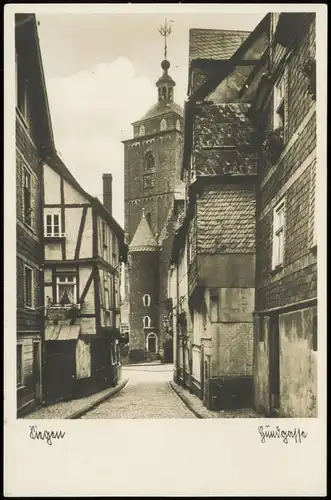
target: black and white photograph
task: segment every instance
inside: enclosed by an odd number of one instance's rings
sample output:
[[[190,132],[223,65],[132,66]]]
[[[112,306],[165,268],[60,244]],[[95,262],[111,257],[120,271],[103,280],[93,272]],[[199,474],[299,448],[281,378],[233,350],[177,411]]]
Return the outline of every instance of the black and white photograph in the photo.
[[[108,12],[47,12],[31,5],[25,13],[23,4],[13,15],[13,55],[15,59],[15,109],[11,117],[14,132],[16,185],[15,191],[16,238],[11,251],[16,257],[16,334],[14,317],[10,336],[16,336],[15,385],[16,418],[28,429],[30,439],[60,448],[62,421],[87,421],[96,426],[114,420],[197,419],[214,419],[219,433],[230,420],[250,421],[259,443],[274,441],[297,443],[310,439],[305,430],[305,419],[316,419],[325,413],[319,397],[321,350],[324,357],[326,334],[323,317],[320,327],[320,276],[318,260],[324,228],[324,191],[319,195],[317,179],[326,175],[326,166],[318,154],[317,105],[319,99],[316,12],[312,9],[274,11],[273,4],[248,12],[185,12],[176,4],[166,10]]]

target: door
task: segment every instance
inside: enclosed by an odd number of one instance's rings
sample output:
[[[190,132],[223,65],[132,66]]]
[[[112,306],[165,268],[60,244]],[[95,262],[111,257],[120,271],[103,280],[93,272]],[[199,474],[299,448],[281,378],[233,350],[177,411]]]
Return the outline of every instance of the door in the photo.
[[[280,405],[280,352],[279,329],[279,319],[278,314],[273,314],[275,315],[270,316],[269,327],[269,380],[270,402],[270,407],[271,413],[276,415],[278,413]]]
[[[41,375],[40,354],[40,342],[33,342],[33,378],[34,392],[34,396],[37,401],[41,401]]]
[[[55,402],[64,399],[70,399],[73,395],[73,384],[75,376],[75,349],[76,343],[72,341],[49,341],[47,347],[46,360],[44,372],[44,384],[46,396],[48,402]]]

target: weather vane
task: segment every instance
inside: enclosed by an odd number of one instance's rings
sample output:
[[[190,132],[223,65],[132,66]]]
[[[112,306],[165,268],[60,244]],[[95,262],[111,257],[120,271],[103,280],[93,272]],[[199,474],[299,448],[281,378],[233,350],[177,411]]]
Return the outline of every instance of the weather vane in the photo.
[[[172,30],[171,27],[172,26],[167,25],[167,19],[165,19],[165,24],[158,29],[158,30],[162,37],[163,35],[165,42],[164,55],[165,61],[167,58],[167,36],[169,36],[170,35]],[[170,20],[169,22],[171,23],[175,22]]]

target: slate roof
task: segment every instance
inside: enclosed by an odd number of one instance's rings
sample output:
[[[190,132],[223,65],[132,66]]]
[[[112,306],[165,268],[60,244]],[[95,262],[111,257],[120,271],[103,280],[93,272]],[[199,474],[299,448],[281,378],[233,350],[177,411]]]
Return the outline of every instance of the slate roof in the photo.
[[[145,114],[144,114],[142,118],[134,122],[134,124],[142,121],[160,116],[167,114],[171,112],[175,113],[182,117],[183,117],[183,110],[181,106],[174,102],[168,103],[163,102],[165,101],[158,101],[158,102],[151,106]]]
[[[219,60],[231,58],[236,51],[246,39],[250,33],[249,31],[219,30],[211,29],[189,29],[189,60],[198,59],[214,59]]]
[[[198,252],[211,254],[220,253],[251,253],[255,251],[255,195],[253,190],[230,188],[226,189],[222,189],[212,188],[204,194],[198,203],[197,224],[197,248]]]
[[[156,240],[150,227],[146,219],[145,215],[143,211],[141,220],[137,228],[135,233],[129,246],[129,251],[156,251],[158,247]]]

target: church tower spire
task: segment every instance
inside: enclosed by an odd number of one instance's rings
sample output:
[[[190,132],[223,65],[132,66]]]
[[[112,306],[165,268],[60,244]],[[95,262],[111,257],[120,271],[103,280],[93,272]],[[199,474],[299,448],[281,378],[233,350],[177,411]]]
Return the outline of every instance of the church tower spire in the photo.
[[[164,59],[161,63],[161,67],[163,70],[163,74],[156,83],[158,90],[158,101],[164,102],[165,104],[170,103],[174,101],[174,88],[176,84],[168,73],[170,67],[170,63],[167,58],[167,38],[171,33],[171,26],[167,24],[167,19],[165,19],[165,24],[159,28],[159,32],[164,38]]]

